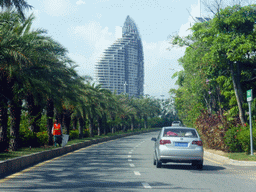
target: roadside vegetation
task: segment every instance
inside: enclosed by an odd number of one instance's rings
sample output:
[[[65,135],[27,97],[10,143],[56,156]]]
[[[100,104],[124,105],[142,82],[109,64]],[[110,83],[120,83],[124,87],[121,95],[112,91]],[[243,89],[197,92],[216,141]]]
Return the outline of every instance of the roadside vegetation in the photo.
[[[76,71],[76,65],[68,56],[68,50],[49,36],[47,34],[46,30],[42,29],[31,30],[31,27],[35,18],[32,14],[26,17],[23,10],[32,9],[32,6],[27,4],[24,0],[7,1],[0,1],[2,9],[0,15],[0,79],[1,83],[0,90],[0,156],[20,153],[24,154],[28,151],[48,149],[52,147],[53,143],[53,137],[51,132],[54,119],[58,119],[61,123],[65,134],[69,134],[71,143],[78,139],[90,139],[117,133],[122,132],[122,133],[166,125],[171,125],[172,120],[178,120],[171,100],[162,100],[147,96],[141,96],[140,98],[130,97],[127,94],[117,95],[93,83],[92,78],[88,76],[79,76]]]
[[[253,95],[256,95],[256,27],[256,5],[252,5],[242,6],[238,4],[231,6],[221,7],[222,4],[215,1],[215,7],[207,6],[213,15],[209,21],[201,22],[196,22],[190,29],[192,34],[186,37],[172,36],[170,43],[174,46],[186,46],[185,55],[178,60],[184,70],[175,73],[173,77],[177,77],[176,83],[180,87],[176,90],[173,89],[169,91],[175,98],[175,105],[179,117],[185,125],[197,128],[202,137],[205,147],[212,149],[222,150],[228,152],[245,152],[250,153],[250,140],[248,106],[246,99],[246,90],[253,89]],[[256,149],[256,101],[252,100],[252,112],[254,149]]]

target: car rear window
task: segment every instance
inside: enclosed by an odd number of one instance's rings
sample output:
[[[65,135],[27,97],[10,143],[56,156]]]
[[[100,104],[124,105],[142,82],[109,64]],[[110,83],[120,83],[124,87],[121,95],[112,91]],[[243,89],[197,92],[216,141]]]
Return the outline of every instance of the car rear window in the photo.
[[[166,128],[168,129],[164,129],[163,136],[166,137],[184,137],[197,138],[198,136],[195,130],[191,129],[186,129],[184,128],[178,129]]]

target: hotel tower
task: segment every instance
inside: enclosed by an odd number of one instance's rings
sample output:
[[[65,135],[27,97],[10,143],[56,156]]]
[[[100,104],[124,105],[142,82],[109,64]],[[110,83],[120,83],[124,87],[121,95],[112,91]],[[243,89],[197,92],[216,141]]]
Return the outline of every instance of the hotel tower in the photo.
[[[143,95],[144,75],[144,60],[142,42],[140,37],[139,32],[134,21],[128,16],[127,17],[122,28],[122,38],[118,39],[109,47],[103,52],[103,55],[97,63],[96,66],[96,77],[98,81],[102,88],[108,89],[119,94],[125,93],[131,96],[140,97],[138,96]]]

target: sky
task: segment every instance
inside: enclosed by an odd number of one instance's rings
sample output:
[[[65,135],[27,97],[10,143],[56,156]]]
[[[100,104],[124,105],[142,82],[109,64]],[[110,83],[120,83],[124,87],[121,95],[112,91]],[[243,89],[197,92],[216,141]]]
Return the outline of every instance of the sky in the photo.
[[[100,58],[104,50],[114,43],[116,39],[121,37],[122,30],[121,29],[128,14],[135,22],[142,40],[144,55],[144,93],[157,98],[170,98],[169,90],[178,88],[172,76],[175,72],[182,70],[177,60],[184,55],[185,48],[172,47],[170,51],[166,49],[171,47],[168,36],[178,34],[181,36],[185,36],[191,33],[189,29],[194,22],[191,16],[196,17],[200,16],[200,9],[202,17],[209,15],[203,7],[203,5],[200,6],[199,0],[105,0],[27,0],[27,3],[35,7],[30,11],[26,15],[33,13],[36,18],[32,27],[34,29],[43,29],[47,30],[47,34],[66,48],[67,48],[69,57],[79,66],[76,69],[79,75],[90,75],[96,82],[95,75],[95,64]]]

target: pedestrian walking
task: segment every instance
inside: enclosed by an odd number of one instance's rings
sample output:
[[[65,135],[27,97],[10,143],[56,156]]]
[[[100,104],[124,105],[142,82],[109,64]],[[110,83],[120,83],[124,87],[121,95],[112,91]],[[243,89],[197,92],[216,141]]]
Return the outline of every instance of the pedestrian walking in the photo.
[[[60,122],[59,124],[57,120],[55,120],[52,128],[52,133],[54,137],[54,143],[56,148],[58,143],[60,147],[61,146],[62,140],[62,128]]]

